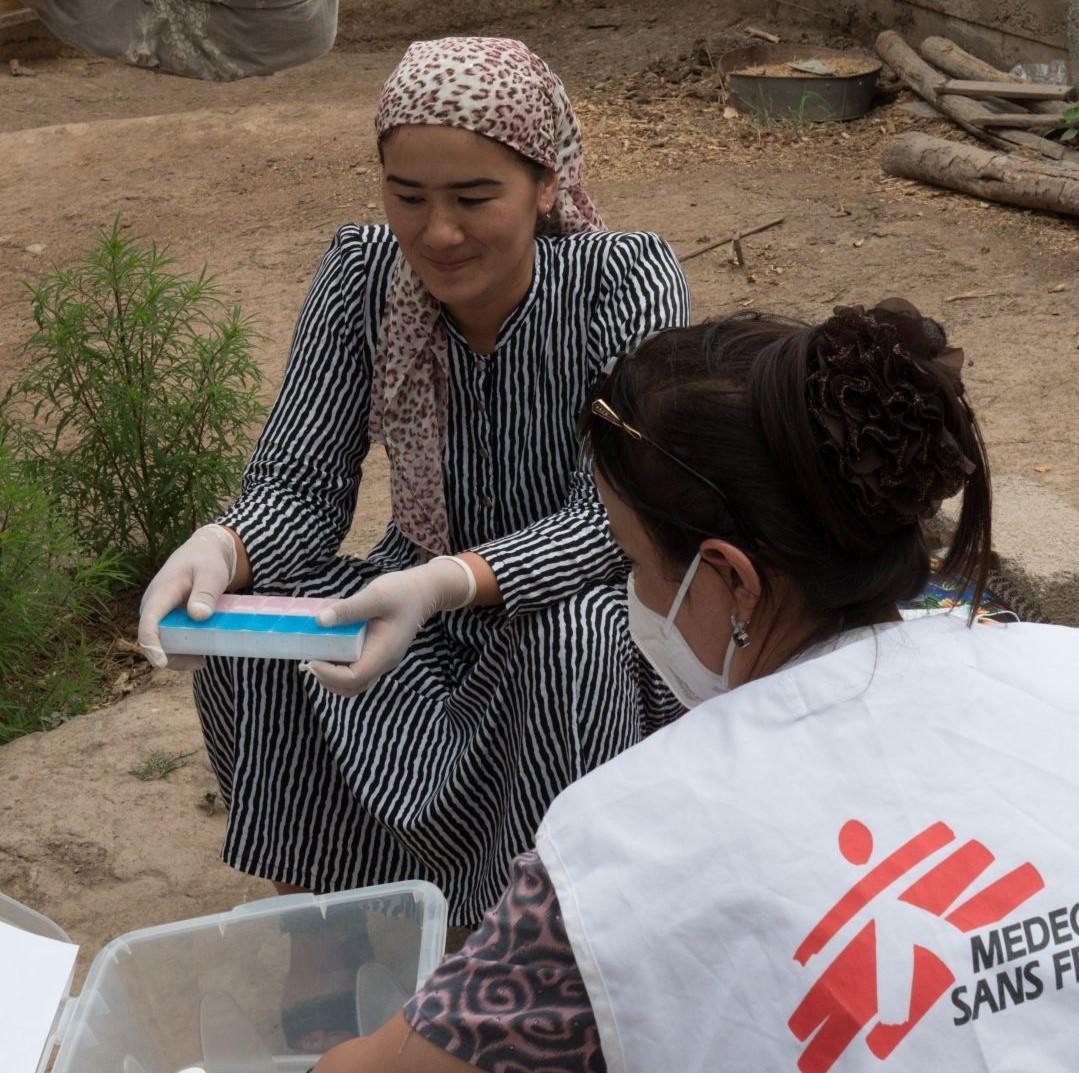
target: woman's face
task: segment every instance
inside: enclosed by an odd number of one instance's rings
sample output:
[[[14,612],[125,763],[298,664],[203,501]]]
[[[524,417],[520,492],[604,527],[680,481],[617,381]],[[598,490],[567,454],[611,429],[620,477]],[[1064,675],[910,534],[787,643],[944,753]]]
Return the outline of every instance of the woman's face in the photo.
[[[635,591],[642,604],[664,617],[670,612],[685,571],[673,567],[662,557],[637,514],[599,473],[596,479],[601,498],[607,510],[613,538],[631,563]],[[675,620],[675,624],[699,660],[711,670],[721,673],[731,633],[730,617],[735,609],[730,589],[717,570],[709,562],[710,555],[699,566]]]
[[[472,323],[496,316],[496,327],[524,296],[531,281],[537,216],[549,210],[554,201],[555,181],[552,171],[539,180],[512,151],[492,140],[462,129],[435,125],[409,125],[396,128],[383,140],[383,197],[388,223],[399,243],[403,254],[427,290],[459,319]]]

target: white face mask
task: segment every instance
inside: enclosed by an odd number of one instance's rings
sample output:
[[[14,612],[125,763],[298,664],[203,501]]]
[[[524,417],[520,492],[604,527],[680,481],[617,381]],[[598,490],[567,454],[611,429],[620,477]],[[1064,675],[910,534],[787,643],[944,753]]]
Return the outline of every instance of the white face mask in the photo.
[[[727,648],[722,674],[717,674],[702,664],[675,624],[675,620],[701,561],[699,551],[683,578],[667,616],[662,616],[644,605],[637,596],[632,572],[628,580],[629,629],[632,638],[671,691],[686,708],[692,708],[710,698],[730,690],[729,677],[731,665],[736,647],[733,634]]]

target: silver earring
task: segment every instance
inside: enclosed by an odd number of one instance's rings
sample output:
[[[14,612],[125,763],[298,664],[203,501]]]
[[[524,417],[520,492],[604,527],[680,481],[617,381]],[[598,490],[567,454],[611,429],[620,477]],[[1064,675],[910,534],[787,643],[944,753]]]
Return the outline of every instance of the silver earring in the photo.
[[[750,643],[750,637],[748,631],[748,622],[742,622],[738,620],[732,615],[731,617],[732,637],[735,647],[741,649],[746,648]]]

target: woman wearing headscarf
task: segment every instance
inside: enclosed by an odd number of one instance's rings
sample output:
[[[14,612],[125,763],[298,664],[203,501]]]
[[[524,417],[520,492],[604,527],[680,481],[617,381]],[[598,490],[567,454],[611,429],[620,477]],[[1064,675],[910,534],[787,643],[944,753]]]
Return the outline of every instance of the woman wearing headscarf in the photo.
[[[244,476],[242,494],[217,524],[199,529],[167,562],[146,592],[139,638],[152,662],[164,665],[156,623],[176,605],[204,619],[223,591],[344,597],[322,621],[369,621],[362,659],[353,666],[258,660],[210,659],[196,677],[196,698],[209,754],[230,812],[223,858],[238,870],[322,892],[408,878],[427,878],[447,893],[452,924],[476,923],[502,890],[512,857],[530,845],[537,822],[558,791],[682,711],[631,644],[626,623],[625,568],[588,471],[580,469],[575,415],[607,362],[661,327],[688,322],[688,288],[669,247],[653,234],[608,232],[581,182],[581,134],[562,84],[539,57],[513,39],[453,38],[413,44],[382,90],[376,119],[388,226],[343,226],[324,257],[297,323],[283,385]],[[337,555],[352,519],[363,461],[372,440],[383,443],[389,459],[393,519],[366,559]]]

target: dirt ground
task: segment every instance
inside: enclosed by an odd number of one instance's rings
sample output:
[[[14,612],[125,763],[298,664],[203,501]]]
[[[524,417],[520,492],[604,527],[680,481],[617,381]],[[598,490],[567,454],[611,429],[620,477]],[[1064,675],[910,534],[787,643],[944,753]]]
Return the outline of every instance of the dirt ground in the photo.
[[[729,42],[745,42],[723,4],[670,0],[661,10],[648,2],[346,3],[337,48],[318,62],[268,78],[227,85],[197,84],[80,56],[32,62],[36,77],[0,79],[0,388],[18,367],[31,323],[21,281],[91,244],[96,229],[118,216],[126,230],[166,245],[191,272],[208,263],[230,298],[260,319],[268,395],[280,379],[292,323],[312,272],[335,227],[349,220],[382,220],[372,122],[377,90],[409,38],[446,32],[510,34],[525,39],[563,74],[585,127],[587,180],[611,227],[657,230],[682,254],[740,229],[783,215],[784,224],[745,240],[746,269],[732,267],[722,249],[686,262],[697,318],[751,306],[817,319],[834,306],[901,294],[941,321],[968,355],[967,379],[998,475],[1035,482],[1069,508],[1079,508],[1079,273],[1079,235],[1073,222],[922,188],[883,176],[877,161],[887,134],[916,126],[959,137],[943,123],[911,116],[890,101],[855,123],[798,130],[786,124],[761,124],[725,113],[707,61]],[[214,789],[185,681],[160,671],[145,690],[51,732],[28,737],[0,749],[0,889],[54,918],[82,945],[82,973],[103,941],[133,928],[222,909],[270,893],[267,884],[237,875],[215,860],[225,818],[205,806]],[[382,530],[389,512],[382,456],[368,463],[350,549],[363,551]],[[153,751],[191,754],[187,766],[159,781],[141,782],[129,773]]]

